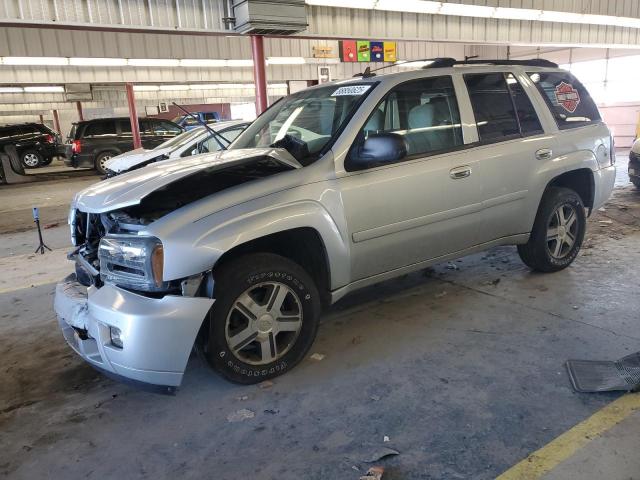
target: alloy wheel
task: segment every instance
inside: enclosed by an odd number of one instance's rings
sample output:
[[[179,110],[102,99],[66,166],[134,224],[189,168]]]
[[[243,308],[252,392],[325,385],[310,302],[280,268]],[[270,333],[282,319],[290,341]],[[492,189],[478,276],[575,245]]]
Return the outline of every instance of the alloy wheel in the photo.
[[[282,283],[273,281],[262,283],[251,287],[242,293],[234,302],[232,307],[227,316],[225,327],[225,336],[227,344],[234,356],[243,362],[253,365],[264,365],[272,363],[281,358],[288,352],[295,343],[302,327],[303,313],[301,301],[293,289]]]
[[[564,203],[556,208],[551,217],[547,229],[547,249],[552,257],[559,260],[565,258],[571,251],[576,241],[579,226],[576,209],[574,205],[568,203]]]
[[[36,154],[32,153],[27,153],[23,156],[23,160],[25,164],[29,167],[37,167],[39,164],[39,158]]]
[[[104,171],[106,170],[106,164],[112,157],[111,155],[107,154],[108,155],[104,155],[100,158],[99,163],[100,168]]]

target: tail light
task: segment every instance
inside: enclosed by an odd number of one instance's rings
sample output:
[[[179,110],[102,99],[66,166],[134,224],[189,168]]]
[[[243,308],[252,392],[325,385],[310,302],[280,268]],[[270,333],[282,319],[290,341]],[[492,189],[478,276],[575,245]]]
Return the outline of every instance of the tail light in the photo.
[[[55,143],[55,137],[52,135],[46,135],[45,138],[45,143]]]
[[[79,140],[73,140],[72,143],[72,153],[77,154],[81,153],[81,141]]]

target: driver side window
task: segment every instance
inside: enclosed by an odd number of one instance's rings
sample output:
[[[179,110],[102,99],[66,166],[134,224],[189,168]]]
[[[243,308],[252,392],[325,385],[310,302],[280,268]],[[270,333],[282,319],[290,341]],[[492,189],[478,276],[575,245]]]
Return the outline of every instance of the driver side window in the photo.
[[[405,160],[443,152],[462,145],[463,141],[459,110],[451,76],[425,78],[407,82],[400,85],[391,90],[375,109],[365,124],[359,136],[360,142],[364,142],[369,137],[376,134],[393,133],[402,136],[406,142],[407,152]]]

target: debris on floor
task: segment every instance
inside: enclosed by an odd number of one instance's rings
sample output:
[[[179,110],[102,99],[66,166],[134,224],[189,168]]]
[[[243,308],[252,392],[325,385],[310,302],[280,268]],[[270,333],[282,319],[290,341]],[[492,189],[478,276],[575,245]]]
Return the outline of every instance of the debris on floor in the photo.
[[[315,353],[310,356],[310,359],[316,361],[320,361],[324,359],[325,358],[325,354]]]
[[[458,270],[459,268],[458,266],[451,262],[448,262],[447,266],[446,268],[450,270]]]
[[[381,480],[384,473],[384,467],[379,466],[375,466],[370,468],[369,469],[364,476],[361,476],[359,480]]]
[[[495,286],[499,284],[501,280],[500,278],[496,278],[496,279],[490,281],[484,282],[484,285],[489,286]]]
[[[434,295],[436,299],[437,298],[442,298],[447,295],[447,292],[445,291],[443,291]]]
[[[566,363],[567,370],[573,387],[577,392],[586,393],[591,393],[611,391],[640,391],[640,352],[636,352],[617,361],[568,360]]]
[[[258,384],[258,387],[261,389],[266,389],[270,388],[275,384],[271,381],[269,379]]]
[[[390,437],[386,435],[383,438],[383,442],[386,443],[390,441]]]
[[[394,449],[387,447],[381,447],[373,450],[369,456],[365,457],[362,461],[366,463],[372,463],[378,461],[387,457],[392,456],[398,455],[401,453]]]
[[[60,225],[58,224],[60,223],[56,222],[54,223],[45,224],[43,227],[44,230],[54,228]]]
[[[236,397],[236,400],[240,401],[244,401],[249,399],[248,395],[244,395],[242,396]]]
[[[227,421],[231,423],[240,422],[245,420],[250,419],[255,417],[255,412],[247,409],[241,409],[227,415]]]

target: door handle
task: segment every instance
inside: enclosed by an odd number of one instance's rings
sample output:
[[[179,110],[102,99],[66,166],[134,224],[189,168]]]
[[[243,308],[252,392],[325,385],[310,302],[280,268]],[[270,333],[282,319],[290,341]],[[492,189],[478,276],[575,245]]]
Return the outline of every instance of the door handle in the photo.
[[[466,166],[462,166],[456,167],[450,170],[450,177],[453,179],[460,179],[468,177],[471,175],[471,169],[470,167],[465,165]]]
[[[547,148],[543,148],[536,151],[535,155],[538,160],[549,160],[552,158],[553,154],[552,150]]]

